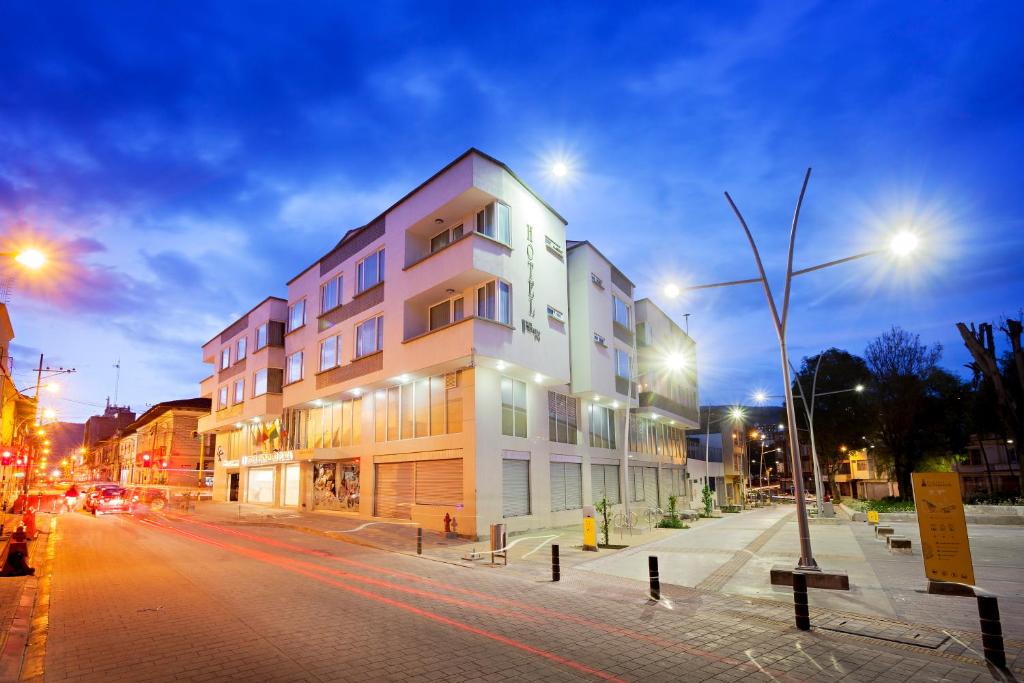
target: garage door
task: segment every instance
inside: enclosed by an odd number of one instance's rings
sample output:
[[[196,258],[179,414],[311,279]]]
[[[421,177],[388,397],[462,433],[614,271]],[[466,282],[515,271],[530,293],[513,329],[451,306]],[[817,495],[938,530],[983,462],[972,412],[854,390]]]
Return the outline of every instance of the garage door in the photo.
[[[376,464],[375,493],[375,516],[404,519],[411,519],[411,506],[413,501],[414,479],[414,463],[409,462]]]
[[[658,469],[650,467],[643,467],[643,482],[644,502],[648,507],[653,508],[659,507],[658,494]]]
[[[551,500],[551,510],[556,511],[576,509],[582,508],[582,487],[581,464],[577,463],[554,462],[550,464]]]
[[[529,460],[523,460],[503,459],[503,517],[525,516],[530,514]]]
[[[463,481],[463,459],[449,459],[447,460],[421,461],[416,463],[416,486],[415,499],[417,504],[428,505],[454,506],[462,503]]]

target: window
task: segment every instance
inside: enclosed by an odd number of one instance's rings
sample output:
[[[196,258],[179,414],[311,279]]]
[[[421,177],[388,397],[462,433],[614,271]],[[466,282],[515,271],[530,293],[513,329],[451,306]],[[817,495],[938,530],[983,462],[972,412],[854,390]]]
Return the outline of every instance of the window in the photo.
[[[304,299],[297,302],[289,307],[288,330],[290,332],[302,327],[305,323],[305,301]]]
[[[615,435],[614,412],[609,408],[597,405],[590,405],[590,445],[593,447],[615,449]]]
[[[290,355],[287,360],[287,375],[286,382],[290,383],[298,381],[303,378],[303,352],[299,351]]]
[[[259,350],[267,346],[268,340],[268,327],[269,323],[263,323],[256,329],[256,341],[255,350]]]
[[[430,246],[430,252],[434,253],[446,247],[450,244],[463,236],[463,225],[461,224],[451,229],[447,229],[436,235],[431,239]]]
[[[221,357],[220,368],[225,369],[229,367],[230,363],[230,347],[224,347],[221,352]]]
[[[548,396],[549,420],[549,439],[553,442],[569,444],[577,444],[577,410],[578,402],[575,398],[549,391]]]
[[[511,310],[511,286],[506,282],[499,280],[494,280],[479,287],[477,291],[477,316],[500,322],[511,326],[512,315]]]
[[[375,286],[384,280],[384,266],[385,262],[384,249],[381,249],[360,261],[357,267],[357,276],[358,292],[362,292]]]
[[[464,301],[463,297],[455,297],[431,307],[429,310],[429,329],[434,330],[460,320],[464,319]]]
[[[341,302],[341,295],[343,282],[343,278],[339,275],[323,284],[321,287],[321,314],[329,311],[338,306]]]
[[[336,367],[339,363],[338,355],[339,339],[337,336],[332,336],[321,341],[320,346],[320,361],[319,368],[321,371]]]
[[[243,360],[246,356],[247,348],[247,341],[246,337],[242,337],[237,341],[236,350],[236,362]]]
[[[219,396],[218,407],[221,409],[227,408],[229,404],[228,399],[229,393],[228,395],[229,389],[227,385],[220,387],[219,392]]]
[[[359,324],[356,328],[356,356],[357,358],[383,350],[383,316],[381,315],[369,319]]]
[[[613,295],[613,316],[614,322],[626,327],[629,328],[630,324],[630,310],[628,305],[617,297]]]
[[[630,378],[630,358],[628,353],[622,350],[616,349],[615,354],[615,371],[617,376],[629,380]]]
[[[254,373],[253,384],[253,396],[259,396],[268,392],[268,372],[266,368],[262,368]]]
[[[653,331],[649,322],[637,322],[637,344],[640,346],[650,346],[653,342]]]
[[[508,436],[527,437],[526,389],[525,382],[506,377],[501,377],[502,419],[502,434]]]
[[[234,384],[234,403],[238,404],[243,402],[245,397],[244,388],[244,380],[237,380]]]
[[[480,233],[499,241],[507,245],[511,245],[509,207],[504,204],[497,202],[488,205],[476,214],[476,230]]]

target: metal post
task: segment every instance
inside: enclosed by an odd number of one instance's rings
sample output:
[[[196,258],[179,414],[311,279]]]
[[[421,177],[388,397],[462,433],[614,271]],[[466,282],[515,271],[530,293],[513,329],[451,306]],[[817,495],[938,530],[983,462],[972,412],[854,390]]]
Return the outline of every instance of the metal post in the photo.
[[[423,532],[422,527],[417,527],[416,533],[417,531],[416,549],[417,555],[421,555],[422,553]]]
[[[552,581],[556,582],[560,581],[560,569],[559,546],[558,544],[552,544],[551,549],[552,571]]]
[[[653,555],[649,557],[649,569],[650,591],[651,600],[660,600],[660,582],[658,566],[658,557]]]
[[[989,595],[977,595],[978,607],[984,654],[987,661],[1001,669],[1006,668],[1006,660],[997,597]]]
[[[807,587],[807,578],[805,574],[800,571],[794,571],[792,576],[793,582],[793,588],[795,621],[797,628],[804,631],[810,630],[809,609]]]

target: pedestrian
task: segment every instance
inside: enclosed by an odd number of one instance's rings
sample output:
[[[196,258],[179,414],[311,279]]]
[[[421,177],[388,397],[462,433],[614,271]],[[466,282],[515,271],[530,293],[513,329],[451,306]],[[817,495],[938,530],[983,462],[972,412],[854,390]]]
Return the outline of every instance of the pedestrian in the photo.
[[[76,509],[79,495],[77,488],[73,482],[70,487],[66,491],[64,495],[65,497],[65,507],[70,513]]]

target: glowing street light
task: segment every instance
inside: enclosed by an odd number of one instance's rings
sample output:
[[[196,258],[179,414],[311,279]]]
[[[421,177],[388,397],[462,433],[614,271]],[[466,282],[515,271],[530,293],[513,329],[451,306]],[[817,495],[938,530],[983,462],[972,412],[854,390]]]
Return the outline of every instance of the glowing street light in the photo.
[[[686,369],[689,365],[689,360],[683,353],[675,352],[670,354],[665,358],[665,362],[669,369],[676,371],[680,371]]]
[[[47,259],[44,253],[35,248],[27,248],[14,254],[14,260],[21,265],[30,270],[38,270],[46,263]]]
[[[674,283],[669,283],[665,285],[663,290],[666,297],[672,299],[677,298],[681,293],[680,287]]]
[[[566,163],[562,161],[558,161],[553,164],[551,168],[551,172],[555,177],[559,178],[563,178],[568,175],[569,169]]]
[[[45,385],[45,389],[51,393],[58,393],[60,390],[60,385],[54,382],[50,382]]]
[[[901,258],[908,256],[918,248],[920,240],[916,234],[906,229],[895,234],[891,239],[889,245],[890,251],[896,256]]]
[[[46,419],[52,419],[56,418],[56,412],[53,408],[48,408],[43,410],[43,417]]]

